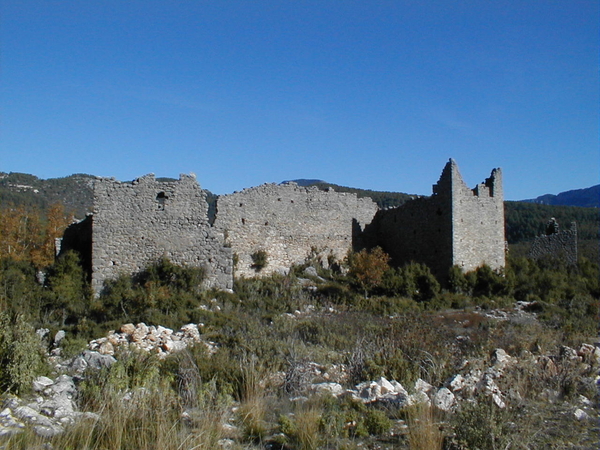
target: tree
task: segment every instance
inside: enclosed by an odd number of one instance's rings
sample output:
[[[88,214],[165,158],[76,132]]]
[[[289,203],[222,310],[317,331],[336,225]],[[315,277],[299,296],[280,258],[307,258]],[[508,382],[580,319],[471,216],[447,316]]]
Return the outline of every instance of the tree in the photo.
[[[373,288],[380,286],[383,280],[384,275],[390,268],[389,264],[390,257],[380,247],[376,247],[370,251],[364,249],[357,253],[351,253],[348,258],[350,274],[356,281],[364,291],[366,297]]]

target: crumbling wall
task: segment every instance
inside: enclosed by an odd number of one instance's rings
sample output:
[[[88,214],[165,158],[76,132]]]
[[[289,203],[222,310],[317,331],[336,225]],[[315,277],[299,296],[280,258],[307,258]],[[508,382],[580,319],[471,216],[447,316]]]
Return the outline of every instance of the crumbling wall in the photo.
[[[252,254],[258,251],[264,251],[267,255],[267,264],[259,273],[266,274],[287,271],[292,265],[303,263],[314,250],[326,265],[328,257],[341,261],[353,245],[353,235],[371,221],[377,209],[377,205],[369,198],[357,198],[356,194],[322,191],[315,187],[301,187],[294,183],[280,184],[267,184],[219,197],[217,204],[217,212],[214,226],[224,233],[227,244],[231,246],[237,260],[235,270],[236,276],[248,277],[258,275],[253,266]]]
[[[230,249],[225,247],[222,234],[215,231],[208,223],[206,195],[200,188],[194,176],[182,175],[177,182],[158,182],[153,175],[146,175],[128,184],[105,178],[97,179],[94,184],[94,208],[92,220],[92,287],[96,293],[100,292],[105,280],[114,278],[123,273],[136,273],[162,257],[166,257],[175,264],[193,267],[203,267],[206,271],[206,287],[214,287],[231,290],[233,284],[232,271],[232,254]]]
[[[536,259],[544,257],[550,257],[562,259],[569,265],[573,265],[577,264],[578,256],[577,228],[575,222],[572,222],[569,230],[560,231],[555,221],[556,227],[552,231],[547,234],[536,237],[532,244],[529,253],[529,257]]]
[[[466,272],[485,264],[496,270],[501,269],[505,266],[504,208],[503,203],[501,169],[495,169],[490,177],[474,189],[470,189],[464,182],[455,161],[451,159],[445,167],[438,182],[433,187],[433,195],[412,200],[397,208],[379,211],[373,221],[365,230],[363,241],[367,247],[381,246],[392,258],[392,263],[399,266],[411,262],[425,263],[437,278],[445,282],[449,268],[456,264]]]

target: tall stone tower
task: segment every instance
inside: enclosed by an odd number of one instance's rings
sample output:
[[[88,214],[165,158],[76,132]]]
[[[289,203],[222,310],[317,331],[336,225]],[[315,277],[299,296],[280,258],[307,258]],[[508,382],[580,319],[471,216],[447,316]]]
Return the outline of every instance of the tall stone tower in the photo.
[[[490,177],[473,189],[468,188],[463,180],[455,161],[451,159],[443,169],[440,179],[433,187],[433,195],[412,200],[395,209],[379,211],[371,224],[366,227],[364,240],[368,247],[381,246],[392,258],[394,265],[402,265],[412,261],[426,264],[441,282],[445,282],[450,267],[457,265],[467,272],[485,264],[496,270],[505,267],[505,251],[504,210],[501,169],[494,169]]]
[[[463,180],[455,161],[451,159],[446,165],[439,181],[433,188],[434,196],[438,196],[440,200],[450,203],[452,213],[451,220],[452,265],[457,265],[465,271],[471,271],[484,264],[488,265],[493,269],[497,270],[505,267],[505,240],[504,203],[501,168],[493,169],[489,178],[472,189],[467,186]]]

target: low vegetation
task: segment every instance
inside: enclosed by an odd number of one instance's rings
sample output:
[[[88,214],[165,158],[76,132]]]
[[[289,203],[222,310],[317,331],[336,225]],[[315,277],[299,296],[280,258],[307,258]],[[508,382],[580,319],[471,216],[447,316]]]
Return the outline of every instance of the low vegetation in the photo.
[[[165,258],[132,277],[124,276],[107,284],[100,298],[93,297],[76,253],[67,253],[48,265],[36,257],[36,244],[12,253],[3,252],[0,261],[0,389],[6,402],[14,395],[27,396],[35,376],[53,374],[47,355],[58,347],[64,359],[79,353],[90,339],[101,337],[125,324],[142,322],[176,329],[187,323],[202,323],[202,340],[216,343],[216,353],[200,343],[162,359],[152,354],[124,349],[117,350],[115,364],[99,371],[87,371],[78,383],[78,409],[92,413],[67,426],[63,433],[48,438],[27,427],[19,434],[0,436],[0,448],[109,449],[355,449],[360,448],[465,449],[596,448],[594,420],[574,418],[573,411],[582,399],[598,402],[594,381],[599,367],[594,359],[570,359],[565,349],[595,342],[600,294],[598,263],[582,257],[575,267],[553,259],[531,260],[512,252],[505,271],[498,273],[485,266],[464,275],[458,267],[451,268],[446,284],[434,278],[427,267],[419,264],[391,268],[388,257],[379,249],[349,255],[347,259],[326,269],[309,260],[286,275],[236,280],[234,293],[199,290],[204,275],[201,270],[177,267]],[[452,413],[424,403],[405,408],[380,403],[366,404],[346,396],[312,393],[313,383],[334,381],[347,388],[384,377],[411,389],[419,378],[439,388],[466,365],[487,361],[498,347],[522,362],[501,379],[501,388],[511,392],[511,402],[502,408],[485,397],[464,403]],[[517,301],[527,315],[499,321],[494,314],[511,314]],[[58,346],[52,338],[58,330],[66,330],[66,337]],[[50,331],[44,341],[34,331],[42,327]],[[38,234],[51,238],[50,226]],[[257,255],[255,263],[268,263]],[[534,365],[533,360],[552,362]]]

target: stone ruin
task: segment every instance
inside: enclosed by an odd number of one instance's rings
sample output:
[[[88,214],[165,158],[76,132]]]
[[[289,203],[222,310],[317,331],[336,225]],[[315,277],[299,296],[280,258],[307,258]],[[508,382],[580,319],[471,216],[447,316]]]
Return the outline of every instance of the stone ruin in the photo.
[[[446,165],[438,182],[433,187],[433,195],[412,200],[397,208],[378,211],[373,220],[365,229],[363,246],[372,247],[379,246],[392,257],[392,263],[399,266],[411,262],[423,263],[428,266],[436,277],[444,283],[450,267],[457,265],[465,272],[471,271],[485,264],[496,270],[504,268],[506,251],[503,189],[502,184],[502,174],[500,169],[494,169],[489,177],[482,183],[471,189],[465,184],[455,161],[451,159]]]
[[[558,258],[564,261],[569,265],[576,265],[578,258],[577,227],[575,222],[572,222],[569,230],[561,230],[558,223],[555,218],[551,218],[546,225],[546,233],[535,238],[529,251],[529,258],[538,259],[545,257],[549,257]]]
[[[311,255],[319,259],[325,267],[331,260],[341,261],[353,247],[353,243],[356,239],[355,234],[360,232],[364,226],[370,222],[377,211],[377,206],[370,198],[359,198],[354,194],[320,190],[316,187],[301,187],[294,183],[280,184],[267,184],[218,198],[215,227],[226,236],[226,243],[230,245],[237,258],[235,276],[250,277],[256,275],[252,255],[260,250],[267,254],[267,264],[260,272],[261,274],[284,273],[293,265],[303,263]]]
[[[206,195],[197,182],[195,176],[181,175],[178,181],[158,182],[152,173],[126,184],[113,179],[99,178],[94,181],[94,194],[93,213],[83,221],[67,229],[60,250],[77,249],[91,274],[91,285],[95,293],[100,293],[106,280],[114,279],[123,273],[130,274],[139,272],[149,265],[165,257],[175,264],[191,267],[203,267],[206,272],[205,288],[233,289],[233,269],[231,249],[225,246],[223,236],[209,224]]]
[[[214,225],[209,223],[206,196],[193,176],[183,175],[176,181],[158,181],[150,174],[129,183],[103,178],[95,179],[93,214],[66,230],[61,250],[74,249],[79,251],[90,274],[93,291],[99,294],[105,281],[124,273],[134,274],[164,256],[178,265],[205,268],[207,288],[232,289],[234,276],[243,277],[287,272],[292,265],[304,263],[308,257],[316,257],[324,266],[343,259],[349,251],[380,246],[391,256],[394,266],[413,261],[427,264],[443,283],[451,266],[458,265],[466,272],[486,264],[496,270],[505,266],[504,212],[501,170],[494,169],[490,177],[472,190],[466,186],[454,161],[450,160],[445,167],[431,197],[414,199],[397,208],[381,211],[370,198],[359,198],[354,194],[320,190],[315,187],[301,187],[294,183],[262,185],[218,198]],[[261,251],[266,257],[266,265],[258,272],[252,256]]]

